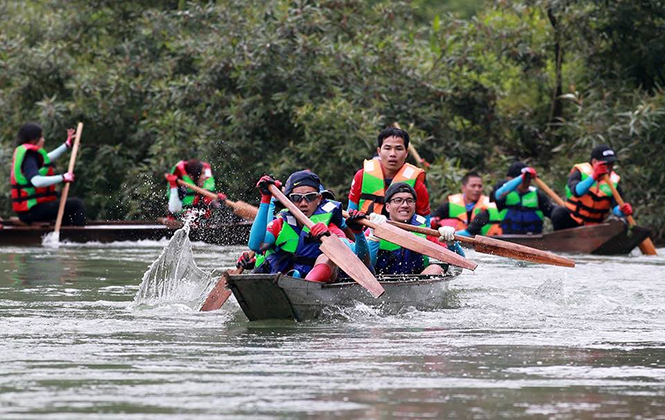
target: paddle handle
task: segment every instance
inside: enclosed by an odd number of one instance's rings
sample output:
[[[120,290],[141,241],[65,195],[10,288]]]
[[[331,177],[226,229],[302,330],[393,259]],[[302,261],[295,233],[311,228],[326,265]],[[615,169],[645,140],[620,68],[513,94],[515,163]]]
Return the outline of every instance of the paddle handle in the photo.
[[[537,187],[544,191],[547,195],[548,195],[559,205],[565,207],[565,203],[563,199],[538,177],[534,177],[533,180]]]
[[[372,229],[374,229],[378,226],[374,223],[367,219],[361,219],[356,221],[357,223]],[[342,214],[345,219],[348,219],[350,216],[348,212],[343,210]]]
[[[388,221],[389,224],[399,227],[403,229],[418,233],[424,234],[428,236],[440,237],[438,230],[427,228],[422,227],[400,222],[394,221]],[[471,244],[475,244],[474,238],[464,236],[460,235],[455,235],[455,240],[462,242]]]
[[[56,233],[56,237],[59,234],[64,214],[64,211],[69,190],[70,186],[70,183],[66,183],[63,188],[61,194],[58,212],[57,214],[54,232]],[[78,150],[82,132],[83,127],[83,123],[79,121],[77,128],[73,147],[69,162],[68,168],[68,172],[73,172],[75,165]]]
[[[234,213],[241,217],[251,221],[255,218],[258,213],[258,208],[247,203],[239,201],[232,201],[228,199],[223,200],[223,204],[233,209]],[[218,199],[218,195],[212,192],[177,178],[177,183],[190,189],[200,194],[208,197],[212,199]]]
[[[280,191],[274,184],[270,184],[269,189],[273,196],[279,200],[291,213],[300,223],[306,226],[310,229],[315,225],[308,217],[303,214],[301,210]]]
[[[647,237],[643,242],[639,244],[639,248],[643,254],[648,255],[657,255],[657,252],[655,246],[650,238]],[[618,206],[623,206],[625,203],[620,195],[618,191],[607,174],[603,176],[603,179],[611,190],[613,196],[617,202]],[[627,215],[626,218],[628,222],[629,226],[635,226],[636,223],[632,215]]]

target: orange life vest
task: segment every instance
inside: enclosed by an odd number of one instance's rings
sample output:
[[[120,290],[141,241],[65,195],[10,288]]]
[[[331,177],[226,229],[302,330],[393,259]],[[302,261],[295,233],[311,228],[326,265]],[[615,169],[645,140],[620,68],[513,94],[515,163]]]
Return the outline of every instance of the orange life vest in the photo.
[[[566,206],[570,211],[571,216],[577,223],[586,225],[599,224],[603,222],[608,215],[611,209],[611,205],[612,193],[607,183],[603,179],[600,182],[596,181],[585,194],[580,197],[575,196],[568,186],[566,186],[566,195],[567,197]],[[593,168],[591,164],[587,162],[574,165],[571,171],[571,175],[577,169],[582,175],[581,182],[593,175]],[[616,187],[620,180],[620,176],[613,171],[610,175],[610,180]]]
[[[34,152],[38,155],[40,162],[39,175],[44,176],[50,176],[54,175],[54,171],[47,153],[44,149],[32,144],[27,143],[19,146],[15,149],[13,157],[12,170],[10,175],[11,189],[12,207],[15,212],[27,212],[35,205],[48,202],[55,201],[58,197],[55,190],[55,185],[39,188],[33,186],[23,173],[21,168],[24,160],[28,152]]]
[[[475,204],[471,212],[471,220],[468,219],[466,207],[463,194],[459,193],[448,197],[449,207],[449,221],[442,220],[442,225],[452,226],[451,221],[457,221],[454,225],[456,230],[465,230],[471,221],[483,210],[487,210],[489,214],[489,222],[481,228],[481,234],[486,236],[499,235],[502,233],[500,225],[501,219],[495,203],[489,201],[489,197],[482,195]]]
[[[359,209],[367,214],[374,213],[381,214],[384,206],[385,186],[385,180],[381,164],[379,158],[372,158],[374,159],[364,161],[361,194],[359,202]],[[415,183],[420,176],[424,183],[426,173],[421,169],[406,162],[393,178],[391,183],[404,182],[415,188]]]

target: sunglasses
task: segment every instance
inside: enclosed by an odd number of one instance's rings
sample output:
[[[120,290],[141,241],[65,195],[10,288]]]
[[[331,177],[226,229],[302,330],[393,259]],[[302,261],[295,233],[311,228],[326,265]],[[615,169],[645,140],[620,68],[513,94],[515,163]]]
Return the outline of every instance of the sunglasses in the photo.
[[[320,194],[317,192],[309,192],[311,193],[302,194],[294,193],[289,195],[289,198],[292,202],[297,203],[301,202],[303,199],[307,201],[309,203],[313,202]]]
[[[410,206],[415,204],[415,200],[411,198],[403,199],[405,198],[395,198],[389,201],[392,203],[393,203],[398,206],[403,204],[404,203],[405,203]]]

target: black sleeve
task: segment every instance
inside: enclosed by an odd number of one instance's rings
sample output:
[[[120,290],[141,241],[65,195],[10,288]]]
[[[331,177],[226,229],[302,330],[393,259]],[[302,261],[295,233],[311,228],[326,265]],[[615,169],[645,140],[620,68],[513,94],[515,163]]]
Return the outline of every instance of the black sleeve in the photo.
[[[551,218],[552,211],[555,207],[547,195],[542,192],[542,191],[538,189],[537,192],[538,201],[539,205],[539,209],[546,217]]]
[[[22,172],[29,182],[33,177],[39,175],[40,164],[39,160],[35,154],[31,152],[27,152],[25,156],[22,165]]]
[[[444,219],[449,218],[449,202],[446,201],[438,207],[433,216],[433,217],[437,217],[440,219]]]
[[[489,212],[486,210],[481,210],[477,215],[470,223],[466,230],[472,235],[476,235],[480,234],[482,227],[489,223]]]
[[[569,175],[567,181],[567,185],[571,191],[571,192],[575,197],[579,197],[576,192],[576,185],[580,182],[582,178],[581,173],[580,171],[576,169]]]
[[[506,198],[508,194],[505,195],[499,199],[495,199],[495,195],[496,191],[504,185],[506,181],[508,180],[497,183],[493,189],[490,196],[490,200],[491,202],[495,202],[497,207],[499,211],[503,210],[505,207]]]

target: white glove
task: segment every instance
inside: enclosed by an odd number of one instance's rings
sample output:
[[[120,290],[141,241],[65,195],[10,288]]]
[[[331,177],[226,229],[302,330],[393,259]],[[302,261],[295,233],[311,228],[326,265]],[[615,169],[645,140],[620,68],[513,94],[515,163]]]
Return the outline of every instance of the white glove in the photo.
[[[383,224],[387,222],[387,217],[383,215],[375,213],[371,213],[368,217],[368,220],[378,225]]]
[[[453,241],[455,237],[455,231],[454,227],[448,226],[443,226],[438,228],[439,236],[440,234],[439,241],[444,242]]]
[[[386,223],[387,219],[386,216],[380,214],[372,213],[367,217],[369,221],[375,223],[373,224],[380,225]],[[380,238],[376,237],[374,234],[374,229],[371,228],[369,229],[370,233],[368,239],[368,240],[373,241],[380,241]]]

